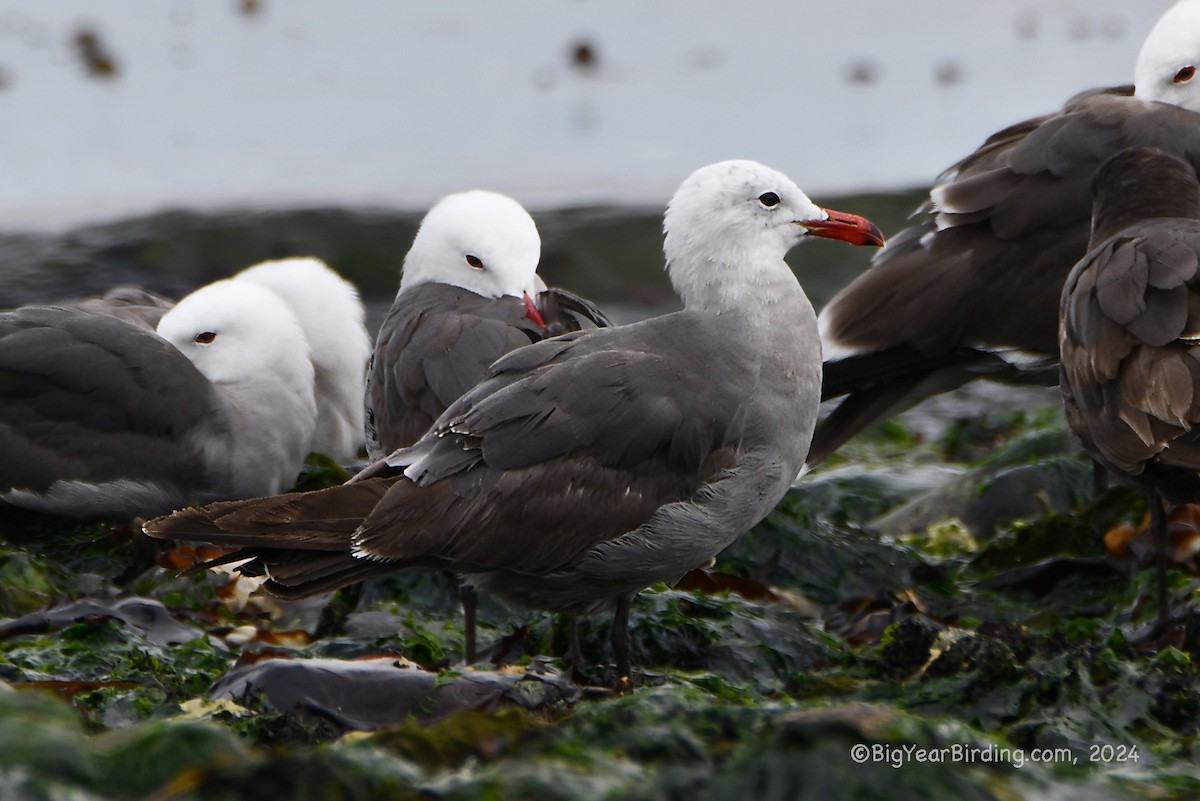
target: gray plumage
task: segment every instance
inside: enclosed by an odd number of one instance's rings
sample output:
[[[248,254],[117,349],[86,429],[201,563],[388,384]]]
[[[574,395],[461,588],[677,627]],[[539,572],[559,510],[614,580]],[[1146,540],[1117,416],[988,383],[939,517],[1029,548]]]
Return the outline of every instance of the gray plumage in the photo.
[[[375,459],[415,442],[455,399],[487,377],[489,365],[508,352],[557,334],[610,324],[594,305],[563,290],[552,289],[539,293],[537,303],[546,327],[531,319],[523,300],[510,296],[490,298],[460,287],[432,282],[420,284],[399,295],[381,326],[368,372],[366,396],[368,452]]]
[[[365,428],[368,456],[374,460],[415,442],[454,400],[486,377],[493,361],[516,348],[566,332],[610,325],[606,317],[591,303],[561,289],[547,289],[536,272],[540,255],[540,237],[529,213],[513,199],[494,192],[475,190],[449,195],[433,206],[423,219],[404,264],[400,288],[385,320],[381,324],[367,373],[365,399]]]
[[[75,518],[127,519],[140,515],[161,514],[189,502],[270,494],[288,487],[299,471],[313,426],[312,368],[298,323],[283,301],[265,289],[220,282],[193,293],[161,318],[158,335],[139,323],[68,307],[27,307],[0,314],[0,453],[0,502]]]
[[[239,556],[259,557],[245,569],[267,573],[269,589],[287,596],[325,590],[411,564],[468,572],[481,587],[523,604],[561,611],[591,611],[661,580],[671,580],[704,563],[769,512],[786,491],[804,459],[816,417],[820,379],[820,345],[812,308],[781,256],[807,232],[868,244],[882,243],[877,230],[859,218],[819,209],[787,177],[754,162],[736,161],[703,167],[685,181],[667,209],[665,250],[671,280],[684,301],[684,311],[631,325],[568,334],[514,351],[494,365],[494,374],[456,401],[416,444],[374,464],[347,485],[318,492],[188,510],[145,524],[147,533],[243,546]]]
[[[175,305],[174,300],[135,286],[117,286],[102,294],[60,304],[90,313],[110,315],[133,323],[152,331],[156,328],[163,315]]]

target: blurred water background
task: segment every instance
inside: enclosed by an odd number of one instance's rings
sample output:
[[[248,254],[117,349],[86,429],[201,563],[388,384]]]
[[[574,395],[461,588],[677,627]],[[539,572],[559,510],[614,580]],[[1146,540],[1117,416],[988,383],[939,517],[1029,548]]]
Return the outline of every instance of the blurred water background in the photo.
[[[132,282],[175,295],[264,258],[300,253],[319,255],[362,287],[376,323],[394,292],[400,263],[422,211],[445,193],[480,186],[511,194],[532,209],[545,238],[542,275],[633,317],[675,303],[661,271],[660,211],[676,185],[696,166],[728,157],[757,158],[788,173],[820,203],[869,215],[889,233],[898,229],[936,174],[1004,125],[1055,109],[1080,89],[1131,82],[1137,48],[1169,0],[1023,0],[824,3],[778,0],[741,4],[712,0],[520,0],[417,4],[374,0],[0,0],[0,307],[53,299]],[[870,253],[822,241],[794,253],[804,283],[818,305],[865,265]]]

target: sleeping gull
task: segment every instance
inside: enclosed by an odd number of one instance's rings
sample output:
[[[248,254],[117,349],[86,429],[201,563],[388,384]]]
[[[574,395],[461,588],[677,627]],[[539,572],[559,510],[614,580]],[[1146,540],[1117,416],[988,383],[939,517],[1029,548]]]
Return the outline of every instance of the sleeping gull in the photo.
[[[540,254],[540,238],[532,218],[516,200],[494,192],[475,190],[447,196],[434,205],[423,219],[404,263],[398,294],[379,330],[368,374],[365,400],[367,455],[374,460],[415,442],[453,401],[484,378],[491,363],[508,352],[541,339],[585,327],[607,326],[609,321],[592,304],[562,289],[546,289],[536,272]]]
[[[136,286],[123,285],[111,288],[102,295],[91,296],[55,305],[65,305],[89,313],[106,314],[128,321],[152,331],[156,328],[163,315],[175,305],[174,300]]]
[[[288,304],[300,323],[310,350],[315,373],[315,394],[317,405],[317,421],[309,451],[326,455],[335,460],[348,461],[356,458],[362,443],[362,396],[371,345],[364,323],[365,311],[356,288],[320,260],[312,257],[290,257],[257,263],[232,276],[235,280],[250,281],[270,288]],[[100,295],[62,303],[83,311],[107,314],[154,329],[164,313],[174,306],[175,301],[136,286],[118,286]]]
[[[808,462],[815,465],[863,428],[936,393],[952,389],[982,375],[1052,384],[1058,380],[1058,304],[1066,274],[1087,249],[1091,216],[1091,182],[1103,162],[1128,146],[1149,146],[1171,152],[1200,167],[1200,86],[1200,0],[1185,0],[1169,9],[1146,38],[1136,62],[1135,86],[1093,90],[1074,97],[1057,113],[1021,122],[992,135],[979,149],[943,173],[921,210],[921,221],[893,237],[867,270],[835,296],[821,312],[820,323],[826,358],[823,398],[846,397],[818,426]]]
[[[315,375],[315,395],[317,406],[317,420],[310,451],[343,461],[355,459],[363,442],[363,392],[367,362],[370,357],[371,345],[364,323],[365,312],[356,288],[318,259],[310,257],[293,257],[259,263],[236,274],[234,280],[258,283],[274,291],[290,306],[299,322],[310,349]]]
[[[28,306],[0,314],[0,453],[0,501],[33,510],[75,518],[125,519],[164,513],[188,503],[274,494],[291,486],[302,464],[314,427],[313,371],[303,333],[290,308],[269,289],[243,282],[221,281],[193,292],[162,317],[156,333],[116,317],[66,307]]]
[[[266,573],[268,590],[289,598],[329,590],[408,566],[436,567],[466,574],[481,588],[528,607],[587,614],[615,605],[613,645],[619,676],[629,679],[628,618],[631,596],[657,581],[672,581],[706,562],[767,514],[784,495],[804,461],[818,410],[821,374],[820,344],[813,309],[782,256],[808,233],[862,244],[882,244],[878,229],[860,217],[820,209],[783,174],[752,161],[728,161],[701,168],[685,180],[666,209],[664,229],[667,270],[685,309],[630,325],[571,333],[515,350],[493,365],[492,375],[454,402],[417,443],[376,462],[345,485],[325,490],[184,510],[144,525],[154,537],[194,539],[242,547],[234,558],[257,557],[241,570]]]

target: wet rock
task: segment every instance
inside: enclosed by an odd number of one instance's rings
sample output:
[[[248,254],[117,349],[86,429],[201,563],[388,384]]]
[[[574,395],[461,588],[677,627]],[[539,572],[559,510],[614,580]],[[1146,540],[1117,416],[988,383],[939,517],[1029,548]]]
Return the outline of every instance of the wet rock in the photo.
[[[835,525],[821,518],[810,516],[804,494],[793,489],[772,514],[718,556],[717,565],[720,569],[741,574],[772,585],[793,589],[819,604],[835,604],[846,598],[873,596],[882,592],[899,590],[912,585],[912,572],[923,565],[921,558],[910,549],[897,542],[881,538],[874,532],[851,525]]]
[[[203,637],[205,633],[197,628],[180,622],[171,615],[162,603],[151,599],[135,597],[109,599],[88,598],[9,620],[0,620],[0,639],[26,634],[49,632],[78,622],[112,619],[137,630],[150,642],[160,645],[176,645]]]
[[[557,673],[471,671],[443,677],[392,657],[359,660],[305,659],[267,659],[234,668],[210,689],[210,698],[237,701],[262,695],[274,710],[287,713],[293,712],[332,722],[345,729],[374,730],[398,723],[410,717],[426,720],[441,718],[458,709],[494,709],[509,703],[531,710],[574,704],[582,693]]]
[[[960,468],[942,464],[885,465],[878,466],[851,463],[830,469],[822,469],[801,479],[791,492],[807,514],[837,523],[867,523],[898,504],[941,487],[964,473]]]
[[[894,536],[923,531],[933,524],[951,518],[961,520],[977,538],[986,540],[994,537],[998,529],[1016,520],[1036,518],[1051,514],[1067,514],[1090,490],[1091,466],[1074,457],[1061,457],[1018,466],[985,467],[953,479],[942,486],[872,521],[868,526],[884,535]]]

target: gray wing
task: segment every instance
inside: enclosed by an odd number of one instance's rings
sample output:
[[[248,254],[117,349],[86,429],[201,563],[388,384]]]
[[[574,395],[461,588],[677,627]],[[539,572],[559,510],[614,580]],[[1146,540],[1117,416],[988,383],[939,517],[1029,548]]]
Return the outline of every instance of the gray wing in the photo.
[[[156,480],[188,486],[198,484],[203,470],[192,452],[180,443],[189,431],[209,419],[217,403],[212,388],[187,359],[163,339],[141,327],[104,314],[92,314],[64,307],[27,307],[0,314],[0,454],[0,492],[17,489],[40,493],[57,481],[99,482]]]
[[[416,441],[453,401],[485,378],[491,363],[508,352],[558,333],[608,325],[606,317],[589,302],[562,290],[548,290],[539,297],[539,305],[548,328],[544,330],[528,317],[522,300],[510,297],[492,299],[446,284],[426,283],[400,293],[381,327],[367,377],[366,402],[368,451],[376,458]]]
[[[389,457],[386,464],[414,479],[397,482],[356,533],[355,546],[360,555],[391,560],[436,559],[480,569],[506,568],[530,573],[547,572],[573,564],[598,544],[639,527],[663,504],[692,497],[702,486],[734,463],[747,411],[755,400],[740,393],[740,388],[753,385],[753,367],[695,346],[704,339],[683,320],[658,325],[660,319],[635,326],[565,335],[515,352],[495,364],[495,375],[455,402],[420,442]],[[706,380],[716,372],[723,376],[719,383]],[[478,530],[490,531],[487,537],[471,536]]]
[[[175,305],[175,301],[136,286],[118,286],[109,290],[102,295],[88,297],[62,304],[89,313],[110,315],[141,326],[151,331],[155,330],[163,315]]]
[[[374,464],[348,484],[324,490],[186,509],[146,525],[152,536],[192,538],[240,546],[239,557],[258,557],[249,570],[269,573],[272,593],[297,597],[342,586],[410,564],[472,572],[500,569],[540,575],[575,566],[592,548],[642,526],[663,504],[689,499],[734,467],[754,397],[740,390],[754,384],[753,366],[722,347],[719,358],[703,347],[704,335],[682,318],[661,325],[659,318],[632,326],[568,334],[515,351],[496,364],[495,374],[454,403],[418,443]],[[400,472],[411,467],[420,481],[411,481]],[[660,353],[678,354],[678,361],[667,361]],[[722,381],[705,381],[718,372]]]

